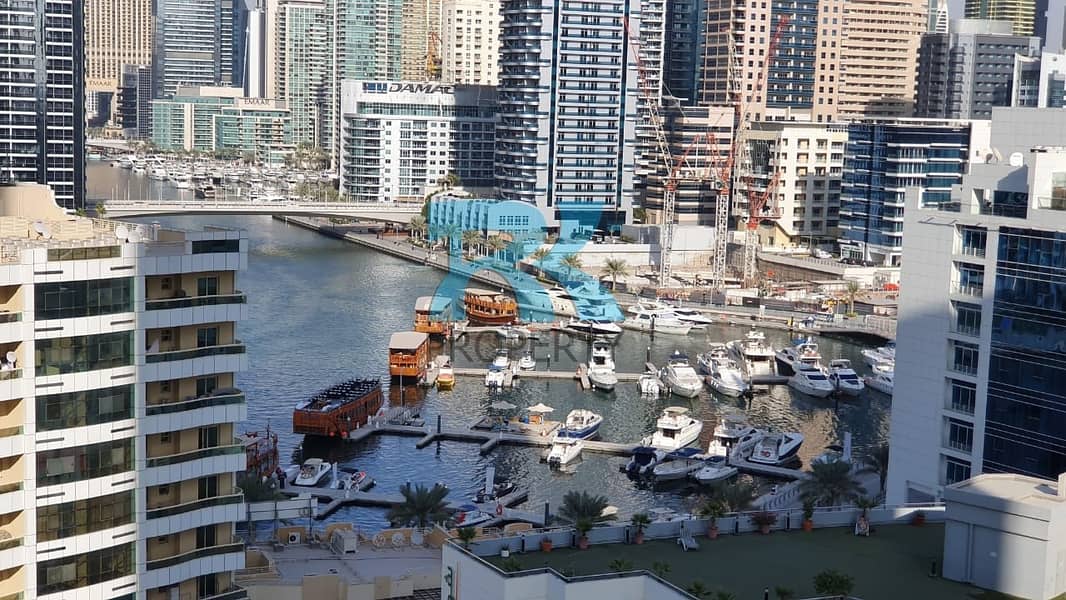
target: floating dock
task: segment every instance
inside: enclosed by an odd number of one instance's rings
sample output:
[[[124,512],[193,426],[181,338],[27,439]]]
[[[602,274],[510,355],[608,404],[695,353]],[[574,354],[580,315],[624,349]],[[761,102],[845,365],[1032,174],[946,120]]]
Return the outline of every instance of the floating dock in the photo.
[[[518,371],[516,375],[519,379],[524,378],[572,380],[581,378],[576,371],[540,370],[531,370],[529,371]],[[474,377],[484,377],[488,370],[484,368],[455,367],[453,369],[455,376]],[[637,382],[641,375],[637,373],[616,373],[619,382]]]

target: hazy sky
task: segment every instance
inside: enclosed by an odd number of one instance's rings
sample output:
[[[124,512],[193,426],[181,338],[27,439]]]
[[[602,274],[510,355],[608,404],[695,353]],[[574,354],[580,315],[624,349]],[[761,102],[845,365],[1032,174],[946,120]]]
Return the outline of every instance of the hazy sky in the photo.
[[[1049,12],[1048,39],[1046,44],[1046,48],[1051,51],[1060,51],[1062,47],[1062,41],[1061,37],[1063,32],[1064,14],[1064,10],[1066,10],[1066,2],[1053,0],[1049,3],[1050,7]],[[951,19],[962,18],[964,15],[964,8],[965,0],[948,0]]]

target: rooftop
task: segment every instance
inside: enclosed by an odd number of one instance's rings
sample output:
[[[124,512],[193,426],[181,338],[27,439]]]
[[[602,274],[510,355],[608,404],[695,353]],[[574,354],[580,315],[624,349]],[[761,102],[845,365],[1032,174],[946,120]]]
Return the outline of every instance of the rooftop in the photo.
[[[441,549],[431,547],[423,548],[407,547],[400,549],[379,549],[368,543],[361,543],[357,552],[343,555],[336,554],[325,548],[302,545],[289,545],[278,551],[264,545],[256,548],[270,561],[277,578],[258,580],[247,580],[249,584],[300,585],[305,576],[334,574],[350,584],[372,582],[378,577],[403,578],[418,575],[439,578],[441,569]]]
[[[670,566],[664,578],[683,589],[699,579],[710,590],[720,589],[733,593],[738,598],[761,598],[764,588],[787,587],[799,597],[816,597],[811,579],[825,569],[835,569],[853,577],[855,584],[853,595],[864,600],[897,600],[901,598],[935,598],[945,600],[995,597],[980,589],[928,575],[932,561],[942,564],[943,526],[928,524],[922,528],[905,525],[878,526],[871,537],[855,537],[849,528],[825,528],[808,532],[776,532],[766,536],[755,535],[723,536],[713,541],[698,535],[701,549],[684,553],[674,540],[656,540],[641,545],[623,544],[594,545],[589,550],[557,549],[549,553],[536,552],[512,555],[526,569],[550,567],[565,575],[583,576],[613,572],[610,563],[616,560],[628,561],[630,569],[651,571],[654,563],[660,562]],[[499,567],[504,559],[494,557],[486,559]]]
[[[389,345],[389,349],[400,350],[413,350],[418,348],[428,340],[428,334],[420,332],[396,332],[391,335]]]
[[[951,497],[964,500],[958,496],[965,494],[967,499],[972,499],[974,495],[989,500],[999,500],[1045,510],[1058,512],[1066,509],[1066,495],[1058,482],[1016,474],[981,474],[965,481],[949,486],[947,494]]]

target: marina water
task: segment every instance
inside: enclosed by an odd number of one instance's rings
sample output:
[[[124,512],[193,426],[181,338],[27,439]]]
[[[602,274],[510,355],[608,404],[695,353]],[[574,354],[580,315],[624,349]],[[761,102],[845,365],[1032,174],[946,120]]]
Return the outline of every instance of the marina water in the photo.
[[[239,274],[239,286],[248,296],[250,318],[239,325],[239,338],[247,344],[250,367],[236,382],[247,395],[249,420],[242,431],[262,430],[267,424],[280,435],[283,464],[304,440],[290,431],[293,405],[329,385],[351,377],[380,377],[387,388],[387,346],[390,333],[411,329],[415,297],[432,294],[444,273],[263,217],[253,216],[164,218],[169,225],[191,228],[212,224],[249,230],[248,270]],[[754,426],[802,432],[807,438],[798,455],[805,464],[830,444],[839,443],[845,431],[852,432],[856,452],[886,440],[891,398],[867,388],[860,398],[837,402],[806,397],[782,385],[760,390],[750,402],[715,396],[708,388],[693,401],[675,397],[641,399],[636,383],[621,383],[613,394],[582,391],[576,381],[522,379],[517,388],[491,395],[480,379],[459,377],[453,392],[408,390],[402,401],[418,408],[430,425],[441,415],[445,427],[464,428],[490,412],[488,405],[500,397],[522,408],[542,401],[556,410],[549,417],[562,420],[572,408],[588,408],[605,416],[601,440],[634,443],[651,431],[662,408],[671,405],[686,406],[706,422],[699,443],[705,449],[721,413],[745,409]],[[482,484],[486,465],[495,464],[497,477],[507,478],[530,490],[527,508],[540,511],[545,501],[557,507],[568,490],[584,490],[604,495],[624,514],[655,507],[690,510],[700,491],[696,485],[683,483],[661,488],[631,481],[617,469],[626,459],[588,453],[562,471],[552,471],[540,461],[541,449],[501,445],[488,456],[480,456],[476,443],[442,442],[417,451],[414,437],[374,436],[359,444],[329,443],[308,444],[305,455],[321,456],[370,473],[380,489],[393,492],[403,483],[446,483],[451,489],[449,500],[469,499]],[[692,360],[711,343],[742,338],[749,325],[739,317],[738,325],[716,324],[683,337],[624,332],[614,350],[619,372],[641,372],[649,348],[652,361],[660,366],[675,348],[687,352]],[[172,198],[182,193],[170,186],[100,163],[91,163],[88,173],[90,197]],[[539,370],[544,368],[549,354],[552,370],[572,370],[587,357],[587,342],[563,335],[534,341]],[[454,349],[437,346],[435,352],[453,351],[457,366],[485,366],[500,343],[494,334],[481,334],[456,341]],[[335,512],[330,521],[350,521],[369,531],[385,528],[384,509],[353,507]],[[844,340],[818,338],[823,361],[846,357],[863,373],[860,346]],[[788,332],[766,329],[767,338],[777,349],[790,341]],[[527,346],[518,345],[511,354],[518,357]],[[393,404],[401,401],[395,389],[390,395]],[[774,481],[758,480],[767,491]]]

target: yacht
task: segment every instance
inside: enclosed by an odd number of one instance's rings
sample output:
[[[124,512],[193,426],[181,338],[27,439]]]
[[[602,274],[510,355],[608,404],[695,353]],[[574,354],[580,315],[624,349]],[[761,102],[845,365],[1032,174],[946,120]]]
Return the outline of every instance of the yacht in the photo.
[[[569,412],[564,425],[557,433],[557,437],[565,437],[583,439],[589,439],[595,437],[598,433],[599,428],[604,420],[602,416],[589,410],[583,409],[576,409]]]
[[[872,373],[864,378],[867,386],[884,394],[892,395],[894,384],[894,369],[889,366],[885,366],[881,365],[874,368]]]
[[[615,336],[622,333],[622,328],[617,324],[605,319],[588,319],[582,320],[571,318],[567,323],[566,328],[575,332],[586,335],[596,335]]]
[[[786,372],[789,370],[796,371],[799,365],[805,365],[821,369],[821,356],[819,352],[817,343],[808,338],[807,340],[799,341],[795,342],[792,346],[779,350],[776,354],[776,358],[778,362],[786,367]]]
[[[321,481],[332,470],[332,464],[324,461],[318,458],[310,458],[303,463],[294,481],[294,485],[312,487],[318,485]]]
[[[674,451],[689,445],[697,440],[704,424],[689,414],[688,408],[674,406],[665,408],[656,423],[656,432],[642,441],[642,446],[650,446],[668,451]]]
[[[748,447],[754,444],[756,434],[758,434],[758,430],[751,426],[744,415],[737,413],[724,415],[719,423],[714,429],[713,438],[706,453],[710,456],[728,457],[733,449],[745,441]]]
[[[756,444],[749,460],[757,463],[773,465],[779,465],[790,461],[794,459],[799,448],[805,439],[801,433],[767,433]]]
[[[509,352],[505,349],[498,349],[492,363],[492,367],[497,367],[501,369],[506,369],[510,367]]]
[[[504,370],[494,365],[491,365],[485,375],[485,386],[491,388],[501,388],[504,386],[506,379]]]
[[[704,466],[707,456],[700,454],[697,448],[683,448],[677,451],[669,453],[661,462],[653,467],[651,474],[656,481],[667,481],[683,479]]]
[[[568,317],[577,317],[579,313],[578,309],[577,302],[565,288],[557,286],[547,290],[547,294],[550,301],[553,313],[559,316]]]
[[[839,445],[830,445],[820,454],[811,460],[811,464],[826,464],[845,461],[844,448]]]
[[[353,469],[344,468],[339,470],[336,478],[332,480],[329,487],[333,489],[361,491],[366,490],[374,484],[374,480],[364,471],[357,471]]]
[[[622,470],[631,476],[639,476],[651,473],[655,467],[666,457],[667,452],[664,450],[647,446],[641,446],[634,449],[631,458]]]
[[[672,393],[683,397],[690,398],[698,396],[703,387],[703,382],[689,362],[688,357],[679,351],[675,351],[669,359],[667,365],[662,368],[659,375],[667,390]]]
[[[708,353],[702,354],[697,358],[702,372],[708,373],[705,380],[710,387],[717,392],[727,396],[734,397],[740,396],[747,392],[749,387],[740,368],[734,360],[730,358],[724,344],[713,344]]]
[[[698,370],[700,374],[709,375],[713,371],[714,359],[719,358],[728,358],[728,350],[724,344],[716,343],[711,343],[708,347],[708,351],[697,355],[697,360]]]
[[[615,373],[615,364],[612,357],[612,352],[610,344],[604,340],[594,340],[587,372],[589,381],[594,388],[604,391],[612,391],[617,383],[617,377]]]
[[[662,390],[661,383],[656,373],[652,372],[645,372],[639,376],[639,386],[641,391],[641,395],[647,397],[656,397],[662,394]]]
[[[829,362],[828,373],[829,379],[837,391],[849,396],[858,396],[865,387],[863,382],[852,368],[850,360],[846,359],[836,359]]]
[[[755,329],[751,329],[742,340],[738,340],[728,343],[727,347],[732,350],[741,366],[749,376],[756,375],[773,375],[777,374],[775,359],[775,352],[772,346],[766,343],[764,333]]]
[[[519,370],[524,371],[530,371],[535,370],[536,366],[535,360],[531,352],[527,351],[523,355],[518,362],[518,366]]]
[[[566,437],[557,435],[553,440],[552,445],[547,454],[546,459],[550,466],[559,466],[567,464],[573,461],[579,457],[583,449],[583,439],[575,437]]]
[[[703,460],[703,467],[690,474],[690,477],[699,483],[705,485],[714,483],[731,478],[738,474],[738,468],[729,465],[725,456],[713,456]]]
[[[455,382],[454,370],[450,363],[447,362],[439,367],[436,383],[437,383],[438,390],[448,390],[453,389]]]
[[[623,327],[640,331],[674,335],[687,335],[692,328],[692,324],[681,321],[676,314],[668,310],[646,310],[643,305],[638,305],[635,312],[622,323]]]
[[[481,524],[489,522],[496,518],[491,514],[481,511],[480,510],[461,510],[455,514],[454,519],[456,527],[474,527]],[[465,505],[459,508],[470,508],[474,505]]]
[[[822,369],[802,363],[798,363],[793,375],[788,379],[788,385],[800,392],[812,396],[820,398],[825,398],[832,394],[835,390],[834,384],[830,381]]]
[[[713,323],[713,320],[698,310],[689,308],[673,307],[673,311],[681,321],[692,324],[694,329],[704,329],[709,325]]]
[[[166,169],[160,166],[156,166],[151,169],[148,174],[151,179],[163,181],[167,179],[167,174]]]
[[[672,311],[673,307],[658,298],[652,299],[640,298],[637,303],[628,307],[627,311],[631,314],[639,314],[643,312],[666,311]]]
[[[862,350],[862,355],[865,363],[872,368],[879,365],[890,364],[894,363],[895,359],[895,354],[896,344],[894,340],[890,340],[886,345],[875,349],[866,349]]]

